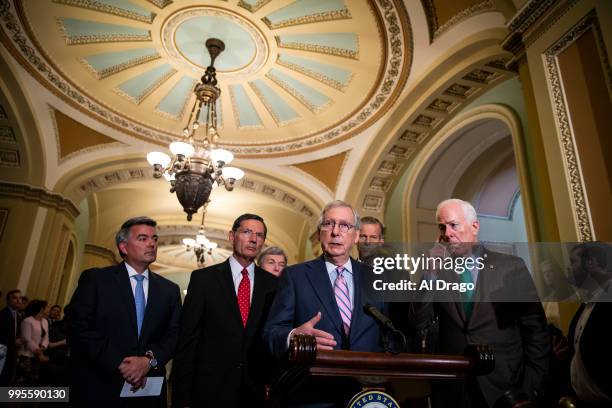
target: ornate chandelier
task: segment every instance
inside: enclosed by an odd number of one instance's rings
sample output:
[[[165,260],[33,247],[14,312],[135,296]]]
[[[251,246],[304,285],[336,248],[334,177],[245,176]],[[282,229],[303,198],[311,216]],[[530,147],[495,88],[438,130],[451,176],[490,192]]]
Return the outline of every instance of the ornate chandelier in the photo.
[[[188,221],[192,221],[192,215],[197,212],[200,207],[208,203],[212,188],[223,184],[228,192],[233,190],[235,182],[244,176],[244,171],[234,167],[226,167],[233,159],[233,154],[227,150],[216,148],[218,142],[216,102],[220,95],[221,91],[217,85],[216,72],[214,65],[215,58],[225,49],[225,44],[220,39],[210,38],[205,44],[210,55],[211,61],[199,83],[194,88],[196,99],[190,113],[187,124],[183,131],[184,138],[180,141],[174,141],[169,146],[173,158],[162,152],[150,152],[147,156],[148,162],[153,166],[155,179],[163,176],[171,185],[170,192],[175,193],[187,216]],[[200,123],[201,116],[205,118],[204,123]]]
[[[207,239],[204,233],[204,219],[206,211],[205,208],[202,215],[202,220],[201,225],[195,239],[191,238],[185,238],[182,240],[183,244],[188,252],[193,250],[195,254],[198,267],[202,267],[205,266],[206,258],[206,254],[211,255],[213,250],[213,249],[217,248],[218,244]]]

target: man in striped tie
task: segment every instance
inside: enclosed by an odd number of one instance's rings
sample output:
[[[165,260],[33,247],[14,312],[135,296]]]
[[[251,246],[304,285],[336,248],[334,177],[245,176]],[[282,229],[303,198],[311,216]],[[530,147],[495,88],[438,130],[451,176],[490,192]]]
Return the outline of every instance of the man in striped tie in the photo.
[[[318,221],[318,233],[323,254],[319,258],[286,268],[281,276],[278,293],[272,306],[264,331],[264,339],[271,351],[280,358],[284,358],[292,337],[297,334],[307,334],[315,337],[318,349],[343,349],[361,351],[382,351],[379,326],[363,309],[365,304],[371,303],[384,311],[384,306],[367,298],[362,286],[362,278],[371,272],[369,267],[350,258],[350,251],[359,240],[360,218],[350,204],[338,200],[328,203],[324,208]],[[290,404],[309,405],[318,407],[346,406],[347,399],[359,388],[357,384],[345,381],[338,382],[327,379],[323,381],[311,377],[299,391],[292,394]]]

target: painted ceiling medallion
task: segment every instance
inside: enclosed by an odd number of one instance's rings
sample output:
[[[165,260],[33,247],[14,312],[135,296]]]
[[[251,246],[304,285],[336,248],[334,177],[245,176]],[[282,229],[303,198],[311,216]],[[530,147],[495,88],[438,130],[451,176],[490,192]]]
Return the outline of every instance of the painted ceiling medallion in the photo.
[[[204,39],[213,37],[218,38],[226,44],[228,53],[218,60],[218,72],[226,78],[237,76],[244,77],[259,70],[266,61],[269,53],[268,46],[261,32],[251,23],[237,14],[221,9],[209,7],[198,7],[181,10],[169,17],[163,25],[161,35],[163,45],[166,52],[173,58],[173,62],[179,64],[192,71],[194,75],[199,76],[210,63],[210,59],[208,55],[202,52]]]
[[[206,37],[216,37],[228,44],[228,53],[217,60],[222,95],[218,99],[219,126],[223,128],[223,147],[242,157],[286,155],[328,146],[359,134],[382,117],[398,97],[408,77],[412,56],[411,28],[402,0],[291,0],[287,2],[268,2],[256,13],[252,12],[263,3],[256,0],[234,1],[195,1],[165,2],[163,9],[142,1],[128,0],[59,0],[43,2],[39,0],[0,0],[0,26],[4,45],[40,83],[77,108],[104,123],[137,138],[166,146],[180,136],[194,98],[192,88],[209,62],[203,51]]]

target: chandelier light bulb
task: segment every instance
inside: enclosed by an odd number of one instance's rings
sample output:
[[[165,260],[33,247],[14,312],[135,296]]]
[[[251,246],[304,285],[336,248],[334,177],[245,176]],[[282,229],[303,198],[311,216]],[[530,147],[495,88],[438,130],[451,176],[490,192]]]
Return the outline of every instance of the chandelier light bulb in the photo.
[[[232,180],[236,181],[241,179],[244,175],[244,171],[238,168],[234,167],[224,167],[222,170],[222,174],[224,178],[228,180]]]
[[[199,245],[205,246],[209,241],[203,234],[199,234],[197,235],[196,236],[196,243]]]
[[[194,153],[195,149],[191,144],[183,142],[172,142],[169,147],[170,147],[171,152],[176,155],[182,155],[185,157],[189,157]]]
[[[218,247],[218,243],[210,241],[206,244],[206,248],[210,250],[214,249]]]
[[[216,163],[223,163],[223,165],[227,165],[228,164],[234,159],[234,155],[229,151],[224,149],[215,149],[211,151],[211,159]]]
[[[167,167],[171,160],[171,158],[166,154],[162,152],[151,152],[147,154],[147,160],[151,166],[159,165],[163,168]]]
[[[194,247],[196,245],[196,241],[194,239],[190,238],[184,238],[182,241],[185,246],[190,247]]]
[[[164,171],[163,176],[166,180],[166,181],[170,182],[174,180],[175,180],[176,173],[168,174],[166,171],[165,173]]]

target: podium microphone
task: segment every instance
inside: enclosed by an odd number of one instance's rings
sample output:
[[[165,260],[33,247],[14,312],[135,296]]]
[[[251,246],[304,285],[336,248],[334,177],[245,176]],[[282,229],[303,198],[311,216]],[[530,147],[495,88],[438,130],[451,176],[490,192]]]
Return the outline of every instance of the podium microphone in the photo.
[[[364,311],[372,317],[384,327],[388,329],[393,331],[397,331],[390,319],[381,312],[378,308],[373,305],[368,303],[364,305]]]
[[[367,303],[364,307],[365,312],[375,319],[379,323],[381,324],[383,328],[388,330],[390,332],[397,334],[401,340],[400,347],[400,352],[392,349],[388,339],[385,342],[384,346],[385,350],[395,354],[406,350],[407,346],[407,342],[405,337],[403,333],[395,328],[391,320],[386,316],[377,308],[373,305]]]

